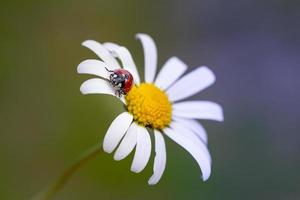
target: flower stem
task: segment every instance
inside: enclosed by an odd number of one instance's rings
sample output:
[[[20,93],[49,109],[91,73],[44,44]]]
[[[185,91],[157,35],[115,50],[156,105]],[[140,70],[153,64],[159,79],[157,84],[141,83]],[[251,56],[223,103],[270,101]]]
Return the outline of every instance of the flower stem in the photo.
[[[52,198],[59,190],[63,188],[63,187],[74,173],[82,166],[101,152],[101,148],[99,145],[95,145],[97,146],[93,147],[88,150],[75,162],[65,171],[64,171],[58,179],[50,185],[33,197],[31,200],[48,200]]]

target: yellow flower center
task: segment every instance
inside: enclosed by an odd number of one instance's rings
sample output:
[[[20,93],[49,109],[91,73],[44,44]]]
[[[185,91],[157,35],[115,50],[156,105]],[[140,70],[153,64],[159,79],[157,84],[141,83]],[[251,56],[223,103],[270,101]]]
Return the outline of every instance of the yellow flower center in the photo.
[[[138,86],[133,86],[126,96],[127,108],[129,112],[133,115],[135,121],[144,126],[148,126],[157,129],[162,129],[169,125],[171,121],[172,107],[170,102],[166,94],[161,90],[153,84],[143,83]]]

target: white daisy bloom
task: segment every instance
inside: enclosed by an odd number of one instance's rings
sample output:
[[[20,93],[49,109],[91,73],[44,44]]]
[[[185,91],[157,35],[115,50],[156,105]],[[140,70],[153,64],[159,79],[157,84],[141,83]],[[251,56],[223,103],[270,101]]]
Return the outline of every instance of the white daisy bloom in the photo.
[[[131,167],[131,171],[138,173],[142,171],[146,166],[150,158],[152,145],[148,129],[154,132],[154,141],[155,155],[153,169],[153,173],[148,182],[151,185],[158,183],[163,174],[166,164],[166,157],[165,135],[189,152],[197,162],[202,173],[202,178],[205,182],[209,177],[211,173],[211,157],[207,147],[207,135],[205,129],[197,120],[202,119],[219,121],[223,121],[223,114],[222,107],[216,103],[208,101],[185,101],[185,99],[200,92],[210,86],[215,82],[215,76],[211,70],[204,66],[199,67],[189,73],[183,75],[189,66],[176,57],[172,57],[166,61],[161,70],[156,77],[157,65],[157,49],[153,40],[149,35],[143,34],[137,34],[136,37],[141,41],[144,53],[145,81],[142,83],[134,61],[128,49],[117,44],[111,43],[101,43],[91,40],[84,41],[82,45],[93,51],[102,60],[89,59],[80,63],[77,69],[78,73],[95,75],[99,77],[90,79],[86,81],[81,85],[80,90],[83,94],[108,94],[116,97],[124,103],[126,110],[115,118],[108,129],[103,142],[103,148],[105,152],[110,153],[114,152],[114,160],[121,160],[125,158],[135,149],[134,156]],[[111,79],[115,71],[123,68],[132,74],[134,83],[129,91],[121,93],[116,92],[116,88],[124,88],[124,85],[113,86]]]

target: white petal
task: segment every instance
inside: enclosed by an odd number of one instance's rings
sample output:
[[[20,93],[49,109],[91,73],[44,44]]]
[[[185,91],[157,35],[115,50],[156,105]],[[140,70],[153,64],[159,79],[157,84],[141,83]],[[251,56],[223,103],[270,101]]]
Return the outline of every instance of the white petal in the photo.
[[[207,134],[203,126],[197,121],[193,119],[190,119],[178,117],[174,117],[173,119],[177,122],[178,122],[187,128],[192,131],[206,144],[207,144],[208,139]]]
[[[114,150],[117,146],[128,129],[133,120],[133,116],[127,112],[123,112],[123,113],[117,116],[111,124],[104,138],[103,144],[103,148],[105,152],[110,153],[114,151]]]
[[[137,142],[137,124],[133,122],[130,126],[121,142],[114,155],[114,159],[117,160],[121,160],[125,158],[131,153],[135,146]]]
[[[188,138],[195,143],[194,144],[198,146],[206,156],[210,162],[211,164],[211,156],[205,144],[202,140],[195,135],[191,130],[181,124],[177,122],[172,122],[170,125],[171,128],[177,132],[181,134],[187,138]]]
[[[80,88],[80,92],[81,90],[82,94],[106,94],[115,95],[115,91],[114,90],[107,81],[104,80],[99,78],[92,78],[82,83],[81,87]]]
[[[115,94],[115,90],[112,88],[108,82],[102,79],[98,78],[92,78],[82,83],[80,90],[82,94],[107,94],[112,95],[116,97],[117,97]],[[126,103],[126,102],[124,98],[124,96],[123,95],[120,99],[125,105]]]
[[[157,64],[157,49],[155,43],[151,37],[149,35],[141,33],[136,35],[136,38],[140,39],[143,47],[144,54],[144,58],[145,76],[145,82],[152,83],[154,80],[156,72]]]
[[[210,160],[207,156],[207,155],[198,145],[198,144],[186,137],[182,134],[176,130],[173,130],[169,128],[165,128],[167,129],[164,129],[164,133],[174,141],[189,152],[197,162],[202,172],[202,178],[205,182],[208,179],[211,173],[211,165]]]
[[[96,41],[92,40],[87,40],[83,42],[82,45],[90,49],[91,50],[105,62],[109,67],[113,69],[117,69],[121,67],[120,66],[116,59],[115,59],[103,45]]]
[[[221,106],[216,103],[208,101],[185,101],[179,103],[173,104],[173,112],[174,116],[188,118],[199,119],[203,119],[219,121],[223,121],[223,111]]]
[[[139,84],[140,83],[140,79],[136,66],[132,57],[131,54],[128,49],[122,46],[112,43],[105,43],[104,46],[114,55],[119,58],[122,63],[124,69],[128,70],[133,76],[135,83]]]
[[[106,42],[107,43],[103,43],[103,46],[110,51],[110,52],[114,57],[118,57],[118,56],[115,51],[112,50],[115,49],[119,47],[120,46],[114,43]]]
[[[149,160],[151,153],[151,139],[149,134],[146,128],[139,126],[138,125],[137,138],[137,142],[135,154],[133,160],[131,167],[131,171],[138,173],[142,171],[146,166]]]
[[[103,78],[108,79],[110,74],[105,68],[106,67],[109,71],[110,69],[104,62],[97,60],[93,59],[89,59],[82,62],[78,65],[77,72],[80,74],[89,74],[99,76]]]
[[[164,138],[163,139],[162,133],[156,130],[154,130],[155,142],[155,149],[156,155],[154,160],[153,173],[153,174],[148,181],[148,184],[151,185],[158,183],[164,172],[166,164],[166,150]]]
[[[162,89],[164,90],[166,89],[174,83],[186,70],[188,66],[179,59],[176,57],[172,57],[167,60],[167,61],[163,66],[158,75],[155,81],[155,85],[156,85]]]
[[[166,91],[171,101],[178,101],[193,95],[199,92],[213,84],[215,81],[215,76],[211,70],[209,68],[205,67],[200,67],[184,76],[180,79]]]

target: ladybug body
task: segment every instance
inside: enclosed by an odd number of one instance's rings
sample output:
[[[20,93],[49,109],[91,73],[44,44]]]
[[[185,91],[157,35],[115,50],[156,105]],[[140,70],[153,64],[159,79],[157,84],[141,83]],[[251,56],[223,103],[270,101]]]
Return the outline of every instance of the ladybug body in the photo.
[[[109,79],[110,84],[116,89],[116,95],[120,97],[122,96],[120,95],[125,95],[129,92],[132,87],[134,83],[133,77],[131,73],[124,69],[118,69],[114,70],[106,70],[110,72],[111,72]]]

